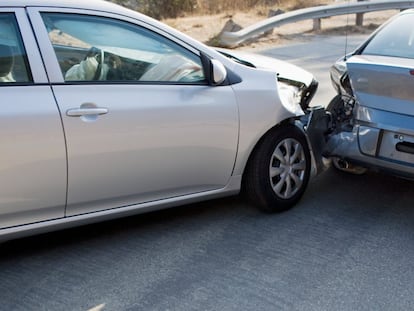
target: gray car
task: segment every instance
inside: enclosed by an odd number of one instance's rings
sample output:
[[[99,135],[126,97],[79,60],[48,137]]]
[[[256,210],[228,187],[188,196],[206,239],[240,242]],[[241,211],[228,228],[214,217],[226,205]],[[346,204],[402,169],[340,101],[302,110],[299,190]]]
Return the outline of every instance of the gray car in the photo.
[[[368,169],[381,170],[403,177],[414,178],[414,10],[407,10],[392,18],[371,35],[355,52],[336,62],[331,69],[331,77],[333,85],[338,94],[331,102],[327,108],[332,115],[332,126],[328,134],[325,155],[334,159],[333,163],[337,168],[354,173],[363,173]]]
[[[236,194],[243,190],[254,204],[269,212],[286,210],[296,204],[306,189],[310,176],[320,169],[321,157],[313,152],[312,142],[320,141],[320,131],[315,130],[318,118],[323,118],[323,110],[307,108],[318,84],[310,74],[300,70],[293,72],[294,67],[282,62],[256,59],[244,54],[245,62],[221,53],[151,18],[106,1],[6,0],[0,3],[0,94],[1,98],[0,121],[0,239],[6,239],[155,210],[198,201]]]

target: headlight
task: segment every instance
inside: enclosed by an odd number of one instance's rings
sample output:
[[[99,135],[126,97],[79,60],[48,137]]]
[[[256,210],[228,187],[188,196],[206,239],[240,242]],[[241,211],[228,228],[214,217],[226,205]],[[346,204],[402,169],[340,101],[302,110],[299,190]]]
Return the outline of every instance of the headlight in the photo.
[[[299,114],[303,114],[303,110],[302,110],[300,105],[301,99],[301,91],[299,87],[288,84],[284,82],[279,81],[278,83],[279,95],[283,105],[291,112],[297,115]]]
[[[278,77],[279,88],[283,93],[282,89],[286,89],[286,88],[290,89],[292,99],[290,100],[298,103],[304,112],[305,112],[309,106],[310,102],[312,99],[318,88],[318,83],[314,78],[309,85],[303,84],[305,83]]]

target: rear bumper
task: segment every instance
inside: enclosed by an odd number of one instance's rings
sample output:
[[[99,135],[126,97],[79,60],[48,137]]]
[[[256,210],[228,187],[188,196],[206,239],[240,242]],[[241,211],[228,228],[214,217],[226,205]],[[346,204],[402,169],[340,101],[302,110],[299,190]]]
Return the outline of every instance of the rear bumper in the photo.
[[[329,137],[328,136],[326,145],[324,149],[323,155],[329,157],[337,157],[352,163],[357,164],[372,169],[386,171],[396,175],[408,178],[414,178],[414,117],[376,109],[364,107],[359,107],[357,112],[355,124],[350,132],[343,131]]]

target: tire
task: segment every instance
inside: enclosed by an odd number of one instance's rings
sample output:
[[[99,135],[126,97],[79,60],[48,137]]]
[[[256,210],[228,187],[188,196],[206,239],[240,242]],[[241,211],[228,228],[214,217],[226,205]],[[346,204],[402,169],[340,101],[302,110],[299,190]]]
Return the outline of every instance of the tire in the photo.
[[[262,210],[268,212],[279,212],[284,211],[294,206],[301,198],[307,186],[310,174],[311,160],[309,148],[304,134],[295,125],[287,125],[273,130],[264,137],[255,150],[247,166],[244,177],[244,190],[250,200]]]

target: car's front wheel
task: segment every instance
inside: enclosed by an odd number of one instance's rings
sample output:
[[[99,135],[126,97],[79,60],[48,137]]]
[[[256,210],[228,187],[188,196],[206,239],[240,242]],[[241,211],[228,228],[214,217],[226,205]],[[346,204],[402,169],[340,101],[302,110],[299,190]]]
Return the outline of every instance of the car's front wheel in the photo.
[[[264,137],[257,147],[248,164],[244,177],[244,186],[249,199],[263,210],[269,212],[280,212],[288,209],[297,203],[303,195],[309,181],[311,161],[310,153],[306,138],[302,132],[295,125],[289,125],[274,129]]]

